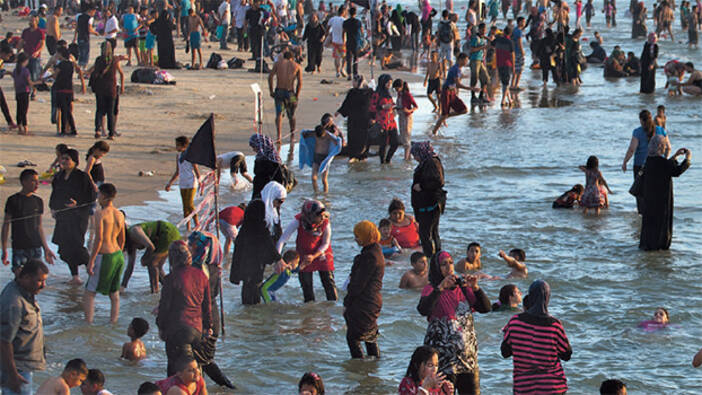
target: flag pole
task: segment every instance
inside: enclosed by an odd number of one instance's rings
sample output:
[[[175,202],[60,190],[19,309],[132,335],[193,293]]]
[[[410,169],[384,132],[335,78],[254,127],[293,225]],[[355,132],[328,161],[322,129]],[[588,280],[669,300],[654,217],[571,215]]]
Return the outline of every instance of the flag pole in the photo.
[[[220,212],[219,207],[218,194],[219,196],[219,172],[215,166],[214,198],[215,208],[215,222],[216,234],[218,238],[220,235],[219,212]],[[225,325],[223,303],[223,294],[222,273],[220,273],[219,278],[219,285],[220,313],[220,324],[221,328],[222,338],[224,338],[226,333],[225,330]],[[212,124],[213,146],[215,141],[214,137],[215,133],[214,124],[214,113],[211,113],[210,117],[212,118]],[[223,251],[223,259],[226,254],[226,251]],[[220,261],[220,269],[222,265]]]

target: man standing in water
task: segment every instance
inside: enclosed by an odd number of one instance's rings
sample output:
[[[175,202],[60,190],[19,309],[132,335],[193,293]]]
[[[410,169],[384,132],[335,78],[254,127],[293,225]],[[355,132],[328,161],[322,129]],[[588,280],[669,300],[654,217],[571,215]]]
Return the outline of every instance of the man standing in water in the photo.
[[[284,110],[289,118],[290,132],[290,138],[291,144],[294,140],[295,122],[295,113],[297,106],[299,93],[302,87],[302,82],[301,67],[294,61],[292,52],[286,51],[283,55],[273,66],[268,78],[268,82],[270,95],[274,98],[276,111],[277,147],[279,151],[282,143],[282,136],[281,132],[283,112]],[[273,79],[277,78],[275,91],[273,88]]]
[[[87,267],[87,271],[90,276],[87,283],[84,298],[85,319],[88,323],[92,323],[94,314],[94,306],[95,294],[99,292],[110,297],[111,301],[111,307],[110,322],[113,324],[117,322],[119,314],[119,291],[121,275],[124,268],[124,258],[122,252],[125,242],[124,215],[112,205],[117,192],[115,186],[107,182],[99,187],[98,201],[102,209],[95,213],[96,217],[94,233],[95,238],[91,255]]]
[[[46,369],[43,328],[40,310],[35,300],[35,296],[44,288],[49,271],[47,266],[39,260],[31,259],[23,266],[16,279],[7,284],[0,295],[0,358],[2,373],[2,386],[0,390],[3,394],[30,394],[32,390],[32,377],[34,371]]]

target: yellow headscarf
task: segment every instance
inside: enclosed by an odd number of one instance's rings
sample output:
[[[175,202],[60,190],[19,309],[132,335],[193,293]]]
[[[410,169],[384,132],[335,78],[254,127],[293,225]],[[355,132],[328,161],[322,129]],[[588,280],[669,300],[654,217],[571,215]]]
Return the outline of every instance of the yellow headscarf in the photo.
[[[380,233],[374,223],[366,220],[364,220],[356,224],[354,228],[354,236],[360,241],[362,246],[367,246],[379,242],[381,237]]]

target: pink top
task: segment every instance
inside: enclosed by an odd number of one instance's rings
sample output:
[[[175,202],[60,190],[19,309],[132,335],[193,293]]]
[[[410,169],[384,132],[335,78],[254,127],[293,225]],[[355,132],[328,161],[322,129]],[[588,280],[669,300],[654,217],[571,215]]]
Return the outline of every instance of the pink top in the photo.
[[[445,290],[440,294],[436,304],[428,320],[445,318],[454,319],[456,318],[455,313],[459,304],[466,301],[466,297],[459,287],[455,287],[453,290]],[[471,305],[475,304],[476,300],[472,289],[466,287],[466,292],[469,298],[468,302]],[[434,289],[430,283],[422,291],[421,297],[424,297],[430,295]]]
[[[647,332],[652,332],[664,329],[668,326],[668,324],[660,323],[656,321],[652,320],[646,320],[638,324],[638,328],[640,328]]]

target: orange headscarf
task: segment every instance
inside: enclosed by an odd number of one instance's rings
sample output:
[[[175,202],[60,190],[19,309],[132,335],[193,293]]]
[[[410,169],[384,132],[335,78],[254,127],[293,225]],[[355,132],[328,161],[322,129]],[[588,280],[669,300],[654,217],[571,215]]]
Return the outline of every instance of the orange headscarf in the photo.
[[[381,237],[380,233],[374,223],[366,220],[364,220],[356,224],[354,228],[354,235],[360,242],[363,247],[379,242]]]

